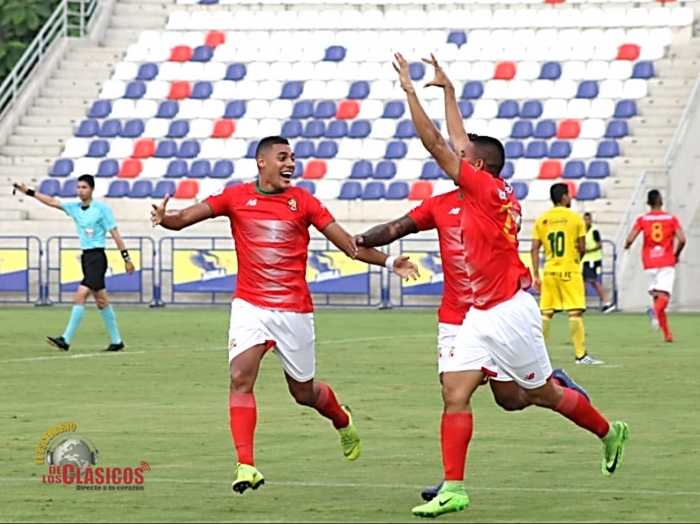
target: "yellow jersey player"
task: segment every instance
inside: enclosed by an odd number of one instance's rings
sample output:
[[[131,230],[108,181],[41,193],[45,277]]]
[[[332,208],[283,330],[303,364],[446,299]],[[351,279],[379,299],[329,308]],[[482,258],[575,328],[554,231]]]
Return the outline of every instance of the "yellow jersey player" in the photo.
[[[581,266],[581,258],[586,249],[585,241],[586,231],[583,219],[576,213],[570,210],[571,200],[567,184],[555,182],[550,189],[550,198],[555,206],[541,215],[535,222],[531,251],[534,289],[541,293],[540,304],[545,342],[549,335],[551,319],[557,311],[566,311],[569,316],[569,326],[575,351],[576,363],[593,365],[604,363],[587,354],[585,347],[585,331],[582,317],[586,307],[585,287]],[[543,246],[545,255],[544,276],[540,279],[539,270],[540,250]]]

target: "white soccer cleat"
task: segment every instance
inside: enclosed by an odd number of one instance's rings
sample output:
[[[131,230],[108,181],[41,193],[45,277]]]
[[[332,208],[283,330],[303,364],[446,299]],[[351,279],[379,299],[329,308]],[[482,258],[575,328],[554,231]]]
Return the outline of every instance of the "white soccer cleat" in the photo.
[[[576,359],[576,364],[591,365],[600,365],[604,364],[604,361],[595,358],[587,354],[584,357]]]

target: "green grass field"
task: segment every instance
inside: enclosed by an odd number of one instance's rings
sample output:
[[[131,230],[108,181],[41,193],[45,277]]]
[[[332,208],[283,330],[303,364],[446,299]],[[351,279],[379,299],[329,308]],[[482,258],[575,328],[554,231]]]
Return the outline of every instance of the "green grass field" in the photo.
[[[331,424],[310,410],[296,406],[286,392],[280,364],[272,354],[266,358],[256,389],[259,410],[255,460],[268,481],[261,490],[240,496],[230,491],[235,459],[228,423],[227,309],[116,309],[128,351],[110,356],[99,352],[109,341],[96,310],[90,309],[68,355],[46,347],[42,336],[61,333],[69,311],[65,309],[0,309],[0,465],[0,521],[22,522],[45,520],[60,522],[415,522],[409,510],[419,502],[419,489],[438,481],[442,474],[438,436],[441,403],[436,373],[435,316],[433,311],[321,311],[316,314],[318,378],[332,384],[342,402],[352,405],[363,440],[363,454],[355,464],[344,461]],[[611,418],[628,421],[631,433],[624,466],[612,479],[600,474],[601,446],[596,439],[555,414],[534,407],[518,413],[504,413],[493,402],[488,387],[477,393],[474,403],[475,431],[468,460],[467,486],[472,506],[465,512],[441,517],[446,522],[691,522],[700,519],[700,446],[695,441],[700,424],[697,408],[700,325],[699,316],[672,315],[676,343],[663,345],[659,334],[650,330],[646,316],[589,314],[586,318],[589,351],[609,364],[595,368],[574,366],[565,318],[555,318],[550,351],[554,366],[564,366],[591,394],[595,404]],[[137,467],[142,460],[151,464],[142,492],[82,492],[73,487],[41,484],[48,467],[34,465],[34,450],[41,435],[56,423],[76,421],[79,432],[92,439],[100,451],[100,467]]]

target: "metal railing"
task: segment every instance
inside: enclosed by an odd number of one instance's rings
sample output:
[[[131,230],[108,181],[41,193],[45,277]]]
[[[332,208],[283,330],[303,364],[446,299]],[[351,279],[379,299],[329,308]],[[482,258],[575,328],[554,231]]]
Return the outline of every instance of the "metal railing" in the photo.
[[[93,19],[101,0],[63,0],[49,18],[34,39],[29,45],[0,87],[0,121],[2,121],[13,108],[21,93],[22,89],[41,65],[57,43],[62,40],[69,37],[82,37],[87,34],[90,22]]]

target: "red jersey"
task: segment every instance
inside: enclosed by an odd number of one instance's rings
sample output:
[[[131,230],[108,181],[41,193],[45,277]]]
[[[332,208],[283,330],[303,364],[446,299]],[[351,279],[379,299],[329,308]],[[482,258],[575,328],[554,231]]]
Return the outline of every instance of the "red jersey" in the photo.
[[[517,227],[513,215],[513,206],[512,187],[502,179],[493,177],[489,172],[477,170],[467,162],[462,159],[458,183],[464,194],[462,225],[462,238],[465,248],[467,272],[471,283],[473,298],[473,307],[480,309],[489,309],[513,297],[519,290],[530,288],[532,281],[530,273],[521,260],[518,251]]]
[[[676,230],[682,229],[679,220],[673,215],[661,210],[657,210],[645,214],[637,218],[634,226],[634,230],[643,232],[643,242],[642,259],[644,269],[650,269],[675,266],[676,260],[674,253],[674,241]]]
[[[438,313],[438,322],[448,324],[461,325],[467,312],[471,305],[471,289],[464,261],[464,251],[460,231],[462,200],[459,189],[426,199],[418,206],[409,212],[408,216],[416,223],[419,231],[437,229],[444,278],[443,283],[444,288],[442,300]]]
[[[229,217],[238,263],[237,287],[234,297],[266,309],[308,313],[313,311],[313,303],[306,280],[307,260],[310,237],[308,229],[312,225],[320,231],[335,220],[323,204],[304,189],[293,187],[279,193],[263,193],[254,182],[228,187],[204,200],[212,209],[215,217],[224,216]]]

